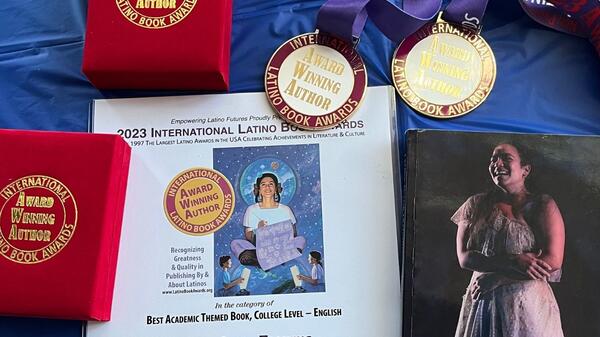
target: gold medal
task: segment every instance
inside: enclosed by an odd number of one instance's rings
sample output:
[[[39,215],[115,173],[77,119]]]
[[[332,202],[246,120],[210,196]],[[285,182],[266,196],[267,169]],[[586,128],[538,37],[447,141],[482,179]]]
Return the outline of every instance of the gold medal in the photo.
[[[494,56],[490,47],[480,35],[468,29],[441,21],[426,25],[403,41],[396,50],[392,62],[392,71],[394,84],[401,98],[416,111],[427,116],[441,119],[458,117],[466,114],[478,107],[488,96],[493,86],[496,76],[496,65]]]
[[[359,107],[365,92],[367,81],[366,69],[362,59],[353,46],[338,38],[322,33],[310,33],[297,36],[287,41],[278,48],[267,65],[265,76],[265,88],[268,99],[281,118],[304,129],[313,130],[322,130],[331,128],[350,117]]]

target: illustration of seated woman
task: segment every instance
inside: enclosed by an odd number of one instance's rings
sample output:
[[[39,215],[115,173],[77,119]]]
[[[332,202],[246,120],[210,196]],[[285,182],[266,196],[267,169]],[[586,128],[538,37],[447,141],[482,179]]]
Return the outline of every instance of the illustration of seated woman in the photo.
[[[309,283],[312,287],[306,287],[310,289],[313,288],[323,288],[325,281],[325,276],[324,269],[322,263],[322,254],[317,251],[311,251],[308,256],[308,262],[312,267],[310,277],[302,274],[297,275],[298,279]]]
[[[235,294],[235,291],[238,285],[244,281],[244,278],[240,277],[232,280],[229,272],[232,266],[232,262],[231,257],[227,255],[228,256],[220,256],[219,260],[219,264],[222,269],[222,284],[223,288],[219,289],[219,296],[230,296]]]
[[[253,193],[254,193],[256,203],[251,205],[246,209],[243,220],[244,232],[245,240],[233,240],[231,244],[231,250],[238,258],[241,264],[249,266],[260,266],[257,254],[257,232],[264,227],[287,222],[291,223],[291,231],[293,231],[292,242],[293,246],[300,252],[304,249],[306,243],[305,238],[301,236],[297,236],[296,219],[291,209],[284,204],[280,203],[282,188],[276,175],[272,173],[264,173],[257,178]]]

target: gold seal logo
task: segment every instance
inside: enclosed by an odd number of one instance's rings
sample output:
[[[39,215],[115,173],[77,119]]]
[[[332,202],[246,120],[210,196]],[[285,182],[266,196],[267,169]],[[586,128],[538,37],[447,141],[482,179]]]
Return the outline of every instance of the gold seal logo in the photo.
[[[210,234],[216,231],[226,224],[233,212],[235,198],[232,186],[226,177],[219,172],[208,168],[192,168],[178,174],[169,184],[165,192],[164,201],[165,214],[170,223],[178,230],[186,234],[198,236]]]
[[[0,254],[11,261],[24,264],[33,264],[40,263],[55,256],[67,246],[75,231],[77,223],[77,207],[75,199],[69,189],[57,179],[41,175],[32,175],[15,180],[0,191],[0,202],[4,200],[0,213]]]
[[[142,28],[155,29],[167,28],[176,24],[184,20],[195,7],[197,0],[115,0],[120,11],[127,20]]]

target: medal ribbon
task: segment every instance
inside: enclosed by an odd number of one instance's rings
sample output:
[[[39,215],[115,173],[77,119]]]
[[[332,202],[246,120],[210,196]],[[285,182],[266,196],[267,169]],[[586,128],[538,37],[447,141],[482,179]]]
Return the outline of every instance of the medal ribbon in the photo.
[[[380,30],[392,41],[399,43],[405,38],[416,31],[434,18],[441,9],[442,0],[404,0],[402,8],[393,3],[388,0],[372,0],[367,4],[367,8],[369,16]],[[446,8],[443,13],[443,19],[448,22],[461,25],[477,32],[481,31],[481,23],[485,10],[487,6],[488,0],[453,0]]]
[[[317,15],[317,22],[316,26],[318,30],[332,35],[342,39],[349,43],[354,44],[357,42],[364,28],[368,15],[365,7],[370,0],[328,0],[320,9]]]
[[[392,41],[399,43],[406,37],[415,32],[425,24],[435,18],[441,7],[442,0],[404,0],[402,8],[393,3],[388,0],[371,0],[367,5],[368,15],[379,29],[383,33]]]
[[[445,9],[442,15],[442,19],[447,22],[452,23],[459,24],[464,27],[472,30],[478,33],[481,31],[481,22],[487,6],[488,0],[453,0]]]
[[[522,7],[527,14],[538,23],[565,33],[588,38],[595,48],[600,57],[600,1],[594,0],[519,0]]]

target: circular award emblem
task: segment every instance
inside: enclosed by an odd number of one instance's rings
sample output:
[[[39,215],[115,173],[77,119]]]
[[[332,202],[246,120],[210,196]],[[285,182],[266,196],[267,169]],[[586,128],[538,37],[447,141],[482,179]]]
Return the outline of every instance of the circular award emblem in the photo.
[[[73,195],[63,183],[51,177],[40,175],[31,175],[15,180],[0,191],[0,201],[2,205],[0,212],[0,254],[6,258],[17,263],[26,264],[33,264],[40,263],[53,257],[65,248],[75,232],[77,221],[77,206]]]
[[[123,16],[129,21],[142,28],[155,29],[167,28],[180,22],[187,17],[196,5],[197,0],[116,0],[117,7]]]
[[[294,37],[280,46],[271,58],[267,66],[265,76],[265,88],[268,99],[273,107],[283,119],[304,129],[313,130],[322,130],[331,128],[350,117],[358,108],[363,98],[367,82],[366,68],[362,59],[353,46],[340,39],[321,33],[309,33]]]
[[[427,116],[437,118],[451,118],[464,115],[476,108],[487,98],[493,86],[496,75],[496,64],[492,50],[480,35],[464,28],[452,25],[442,21],[426,25],[403,41],[395,52],[392,63],[392,69],[394,84],[401,98],[416,111]]]
[[[226,177],[219,172],[208,168],[191,168],[180,173],[169,183],[164,196],[164,207],[166,216],[170,223],[178,230],[186,234],[198,236],[210,234],[216,231],[226,224],[233,212],[235,198],[232,186]]]

